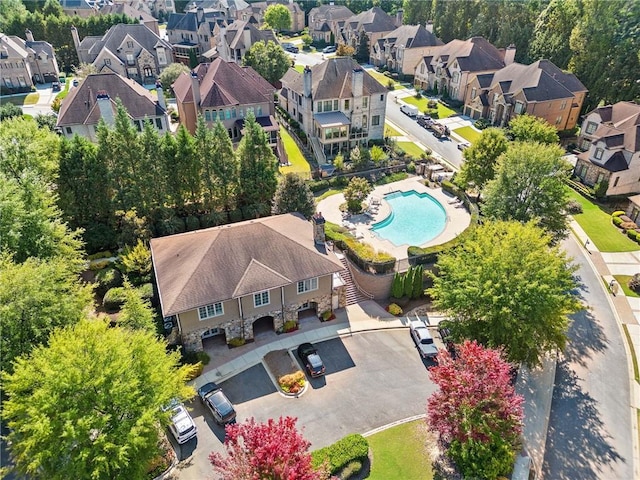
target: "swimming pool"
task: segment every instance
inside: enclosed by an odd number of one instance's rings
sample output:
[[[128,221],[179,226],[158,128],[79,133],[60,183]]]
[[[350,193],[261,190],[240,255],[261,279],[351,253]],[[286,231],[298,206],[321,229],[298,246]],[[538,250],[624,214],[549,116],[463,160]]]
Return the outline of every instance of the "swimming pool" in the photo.
[[[404,192],[395,192],[384,196],[391,208],[391,214],[383,220],[374,224],[371,228],[379,237],[391,241],[395,246],[406,245],[421,246],[436,237],[443,231],[446,223],[446,213],[441,204],[427,193],[420,193],[413,190]]]

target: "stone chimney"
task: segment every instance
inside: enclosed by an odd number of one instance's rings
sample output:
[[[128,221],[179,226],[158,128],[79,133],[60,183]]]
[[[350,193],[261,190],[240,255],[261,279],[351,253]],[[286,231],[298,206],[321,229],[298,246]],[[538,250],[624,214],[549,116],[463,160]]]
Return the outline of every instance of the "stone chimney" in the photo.
[[[396,13],[395,24],[398,28],[399,27],[403,25],[404,14],[403,9],[398,9]]]
[[[201,100],[200,91],[200,86],[197,73],[195,70],[192,70],[190,76],[191,74],[192,89],[192,93],[195,107],[198,112]]]
[[[325,235],[325,220],[321,213],[322,212],[318,212],[312,216],[313,231],[314,243],[317,245],[324,245],[326,240]]]
[[[243,33],[243,41],[245,49],[246,50],[247,50],[252,46],[251,39],[251,30],[248,23],[244,26]]]
[[[303,75],[303,94],[305,98],[310,98],[312,94],[312,71],[308,65],[304,68]]]
[[[363,93],[363,87],[364,71],[359,65],[353,69],[352,76],[352,94],[354,98],[362,97]]]
[[[34,38],[32,32],[28,29],[26,29],[25,32],[25,37],[27,41],[34,42]]]
[[[509,45],[505,51],[504,56],[504,62],[505,66],[509,65],[513,63],[515,59],[516,49],[515,45],[511,44],[512,45]]]
[[[71,32],[75,48],[77,50],[80,44],[80,42],[78,32],[76,27],[74,26],[71,27]]]
[[[426,21],[425,26],[425,28],[428,32],[433,33],[433,22],[429,20],[430,21]]]
[[[110,98],[108,94],[105,90],[101,90],[97,92],[96,98],[100,113],[106,124],[110,126],[113,126],[115,122],[115,118],[112,105]]]
[[[158,79],[155,84],[157,96],[157,102],[158,104],[162,109],[166,111],[166,103],[165,99],[161,82]]]
[[[204,20],[204,11],[203,7],[199,6],[196,11],[196,17],[198,25],[200,25]]]

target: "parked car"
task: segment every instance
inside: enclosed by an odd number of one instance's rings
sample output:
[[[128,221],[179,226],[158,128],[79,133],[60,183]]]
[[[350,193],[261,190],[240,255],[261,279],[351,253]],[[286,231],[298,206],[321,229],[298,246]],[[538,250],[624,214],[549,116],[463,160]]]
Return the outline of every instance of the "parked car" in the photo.
[[[438,354],[438,350],[426,324],[423,320],[416,316],[414,320],[408,317],[411,336],[422,358],[434,358]]]
[[[469,142],[465,141],[458,143],[457,148],[462,151],[467,148],[470,147],[471,144]]]
[[[422,127],[426,129],[428,128],[434,123],[432,119],[429,115],[418,115],[417,119],[417,123]]]
[[[208,408],[217,424],[222,425],[232,424],[236,422],[236,412],[233,406],[219,386],[213,382],[205,384],[198,389],[198,394],[202,403]]]
[[[60,82],[56,81],[55,81],[53,82],[52,83],[52,90],[53,92],[57,92],[61,91],[61,86]]]
[[[305,367],[311,377],[318,377],[325,374],[325,367],[315,347],[310,343],[302,343],[297,350],[298,355]]]
[[[297,53],[299,52],[299,48],[293,44],[291,43],[286,42],[281,44],[282,48],[286,51],[290,52],[291,53]]]
[[[72,83],[73,86],[76,87],[79,85],[79,81],[78,79],[74,79]]]
[[[329,53],[333,53],[337,51],[337,50],[336,46],[332,46],[334,45],[330,46],[326,46],[322,51],[322,53],[328,54]]]
[[[169,429],[176,440],[179,444],[183,444],[191,439],[196,437],[197,433],[197,428],[191,416],[184,405],[178,402],[174,402],[165,409],[167,410],[171,410],[171,413]]]
[[[419,112],[419,110],[416,106],[412,105],[405,104],[400,107],[401,112],[409,116],[414,118],[418,116]]]

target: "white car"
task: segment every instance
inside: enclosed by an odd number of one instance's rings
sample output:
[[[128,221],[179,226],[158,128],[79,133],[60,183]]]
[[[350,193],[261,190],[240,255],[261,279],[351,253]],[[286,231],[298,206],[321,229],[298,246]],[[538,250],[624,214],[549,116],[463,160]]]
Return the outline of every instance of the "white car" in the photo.
[[[408,317],[411,336],[422,358],[430,358],[432,359],[436,357],[438,353],[438,349],[434,342],[433,338],[430,333],[426,324],[423,320],[416,316],[414,320]]]
[[[471,146],[471,145],[469,142],[465,141],[458,143],[457,148],[462,151],[467,148]]]
[[[176,403],[171,406],[171,415],[169,428],[179,445],[184,443],[197,436],[197,428],[191,416],[183,404]]]

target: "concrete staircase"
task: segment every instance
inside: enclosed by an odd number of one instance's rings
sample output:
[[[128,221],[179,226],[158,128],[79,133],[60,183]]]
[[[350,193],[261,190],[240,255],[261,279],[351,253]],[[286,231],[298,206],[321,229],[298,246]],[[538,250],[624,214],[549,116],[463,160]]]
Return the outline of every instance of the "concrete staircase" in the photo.
[[[360,302],[365,301],[370,299],[370,297],[365,296],[357,287],[353,279],[348,266],[346,258],[343,255],[339,256],[341,262],[346,269],[339,273],[346,286],[346,306],[352,305]]]

